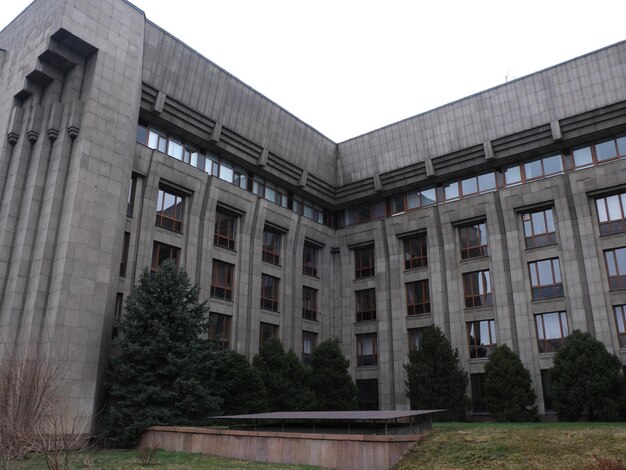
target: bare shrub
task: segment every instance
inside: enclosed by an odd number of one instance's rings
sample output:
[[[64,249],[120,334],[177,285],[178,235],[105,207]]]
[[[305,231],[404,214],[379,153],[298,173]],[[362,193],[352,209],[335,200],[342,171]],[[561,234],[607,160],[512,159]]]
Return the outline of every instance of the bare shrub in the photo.
[[[158,444],[146,444],[148,445],[141,446],[138,450],[138,455],[141,465],[150,465],[156,452],[158,448]]]
[[[626,467],[622,461],[618,459],[613,460],[608,458],[598,456],[594,456],[595,462],[594,464],[586,465],[583,470],[626,470]]]

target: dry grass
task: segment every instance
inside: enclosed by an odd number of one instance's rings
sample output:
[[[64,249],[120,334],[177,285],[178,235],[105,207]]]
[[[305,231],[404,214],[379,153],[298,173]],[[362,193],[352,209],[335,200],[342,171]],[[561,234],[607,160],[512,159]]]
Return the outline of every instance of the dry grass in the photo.
[[[433,433],[425,439],[396,466],[393,470],[425,469],[581,469],[597,463],[596,457],[626,461],[626,423],[546,423],[512,424],[484,423],[463,423],[461,424],[435,424]]]

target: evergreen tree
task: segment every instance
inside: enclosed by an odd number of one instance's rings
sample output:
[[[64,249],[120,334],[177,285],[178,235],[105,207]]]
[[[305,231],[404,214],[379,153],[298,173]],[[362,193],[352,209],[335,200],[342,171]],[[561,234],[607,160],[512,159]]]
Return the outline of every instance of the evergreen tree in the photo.
[[[357,408],[357,388],[349,373],[349,362],[344,356],[337,340],[328,340],[319,344],[311,357],[311,388],[315,396],[315,409],[320,410],[353,410]]]
[[[219,412],[219,400],[211,394],[206,372],[209,353],[206,340],[200,338],[207,328],[207,304],[199,302],[199,288],[192,285],[188,275],[169,262],[164,262],[157,273],[143,272],[138,285],[127,299],[125,306],[126,313],[119,325],[120,336],[113,343],[120,351],[120,355],[112,358],[107,382],[108,392],[107,403],[103,424],[105,435],[114,446],[133,446],[147,426],[154,425],[188,425],[201,423],[205,417]]]
[[[293,351],[285,353],[282,342],[275,337],[265,342],[258,354],[253,358],[253,366],[259,373],[266,391],[268,411],[291,411],[310,410],[314,405],[314,397],[309,387],[309,372],[301,363]]]
[[[412,349],[409,355],[409,363],[404,366],[407,374],[406,385],[408,395],[412,409],[447,409],[446,414],[436,415],[436,419],[465,420],[469,401],[466,395],[468,380],[466,373],[459,366],[458,350],[452,348],[439,327],[434,325],[424,329],[420,350]]]
[[[624,402],[624,378],[621,372],[622,366],[620,360],[608,352],[603,344],[588,333],[575,330],[566,340],[555,356],[552,369],[550,371],[555,408],[560,420],[573,421],[585,418],[591,421],[614,421],[620,419],[620,413],[625,419],[623,406]]]
[[[537,417],[536,396],[532,387],[532,382],[530,373],[523,365],[520,359],[506,344],[502,344],[491,353],[485,368],[484,388],[487,407],[492,417],[499,421],[535,421]]]

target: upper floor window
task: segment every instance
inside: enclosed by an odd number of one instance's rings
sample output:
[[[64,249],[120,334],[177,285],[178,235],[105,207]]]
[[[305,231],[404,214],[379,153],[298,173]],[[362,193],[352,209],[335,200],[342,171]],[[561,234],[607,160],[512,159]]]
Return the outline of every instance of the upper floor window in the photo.
[[[420,350],[422,342],[423,334],[425,328],[411,328],[406,331],[408,331],[409,349]]]
[[[218,210],[216,214],[216,218],[214,236],[214,244],[225,248],[233,250],[235,249],[236,233],[236,217]]]
[[[400,194],[390,197],[388,201],[389,206],[388,211],[389,215],[399,214],[411,210],[436,204],[436,189],[432,187],[418,190],[414,190],[407,193]]]
[[[208,339],[214,342],[218,350],[221,351],[229,349],[232,318],[230,316],[211,312],[209,315],[209,320]]]
[[[609,281],[609,285],[610,289],[619,289],[626,288],[626,247],[604,251],[606,261]]]
[[[492,292],[490,280],[490,270],[463,273],[463,278],[465,302],[465,307],[469,308],[493,305],[492,304]]]
[[[274,337],[279,337],[279,326],[267,323],[261,322],[259,332],[259,349],[270,339]]]
[[[461,259],[466,259],[484,256],[488,256],[487,235],[486,226],[485,222],[482,222],[459,227],[461,254]]]
[[[406,284],[407,308],[407,315],[413,315],[430,313],[430,308],[429,285],[428,280],[419,280],[421,281],[411,282]]]
[[[367,222],[373,220],[379,219],[385,216],[385,205],[384,200],[372,203],[367,203],[362,206],[351,208],[347,208],[344,212],[344,222],[346,226],[356,224]]]
[[[360,248],[354,250],[355,267],[355,278],[357,279],[374,276],[375,272],[375,261],[374,246],[368,246],[370,247]]]
[[[136,195],[137,179],[137,175],[133,174],[131,178],[129,186],[129,190],[127,206],[127,216],[132,217],[134,213],[134,204]]]
[[[600,234],[605,235],[622,232],[626,231],[626,193],[613,195],[596,199],[596,204],[598,216]]]
[[[445,201],[450,201],[471,196],[482,193],[495,190],[496,188],[496,180],[494,171],[476,176],[474,176],[463,179],[459,181],[456,180],[445,185],[444,188]]]
[[[367,333],[365,334],[356,334],[357,358],[357,366],[369,366],[377,364],[377,333]]]
[[[556,243],[556,237],[553,211],[552,207],[535,211],[522,213],[522,217],[525,239],[527,248],[531,248]]]
[[[184,206],[185,197],[173,193],[163,189],[160,189],[158,195],[156,221],[156,225],[172,230],[180,232],[182,229]]]
[[[427,248],[427,241],[426,234],[419,234],[419,235],[409,238],[404,239],[404,250],[405,268],[406,270],[424,267],[428,265]]]
[[[303,286],[302,313],[302,318],[313,321],[317,321],[318,305],[317,307],[318,297],[318,291],[315,289],[309,287]]]
[[[482,320],[482,321],[467,322],[468,339],[470,358],[483,358],[488,356],[492,352],[496,345],[495,320]]]
[[[574,162],[575,169],[583,168],[619,158],[626,155],[626,135],[615,139],[609,139],[590,146],[583,147],[573,150],[572,154]]]
[[[310,276],[317,277],[318,274],[317,269],[318,258],[319,248],[305,242],[303,250],[303,273]]]
[[[279,301],[279,279],[275,277],[264,274],[262,275],[261,296],[261,308],[264,309],[274,311],[278,311]]]
[[[229,301],[231,301],[233,297],[233,279],[234,265],[217,260],[213,260],[211,282],[211,297]]]
[[[151,271],[154,272],[158,271],[160,266],[164,261],[169,260],[173,262],[177,267],[179,264],[180,248],[175,247],[170,245],[155,241],[153,246],[153,250],[151,267]]]
[[[613,307],[616,322],[618,337],[620,348],[626,348],[626,305],[618,305]]]
[[[119,277],[126,277],[127,268],[130,242],[130,232],[124,232],[123,244],[122,251],[122,257],[120,263]]]
[[[564,167],[563,157],[560,153],[555,155],[551,155],[520,164],[514,165],[505,169],[504,172],[506,186],[510,186],[558,174],[563,173]]]
[[[281,239],[282,235],[281,233],[275,230],[265,227],[263,234],[263,254],[262,259],[267,262],[274,264],[280,264]]]
[[[367,289],[363,290],[355,291],[356,309],[356,322],[376,320],[376,296],[375,289]]]
[[[533,300],[555,297],[560,297],[564,296],[560,268],[559,258],[554,258],[528,263],[530,273],[532,293]]]
[[[302,331],[302,362],[306,364],[310,363],[314,351],[317,346],[317,333],[305,331]]]
[[[538,348],[540,353],[556,352],[565,341],[568,334],[568,324],[565,312],[553,312],[537,315],[535,316],[538,340]]]

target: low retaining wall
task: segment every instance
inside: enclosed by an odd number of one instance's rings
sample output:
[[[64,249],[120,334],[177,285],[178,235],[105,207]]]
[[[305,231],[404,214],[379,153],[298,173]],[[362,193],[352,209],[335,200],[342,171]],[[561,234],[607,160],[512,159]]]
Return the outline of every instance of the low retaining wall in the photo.
[[[243,431],[219,429],[184,427],[156,426],[148,428],[139,445],[149,445],[169,450],[201,453],[245,460],[276,463],[310,465],[349,470],[385,470],[391,467],[402,458],[405,453],[423,438],[424,434],[383,436],[379,435],[314,434],[310,433],[254,431]]]

